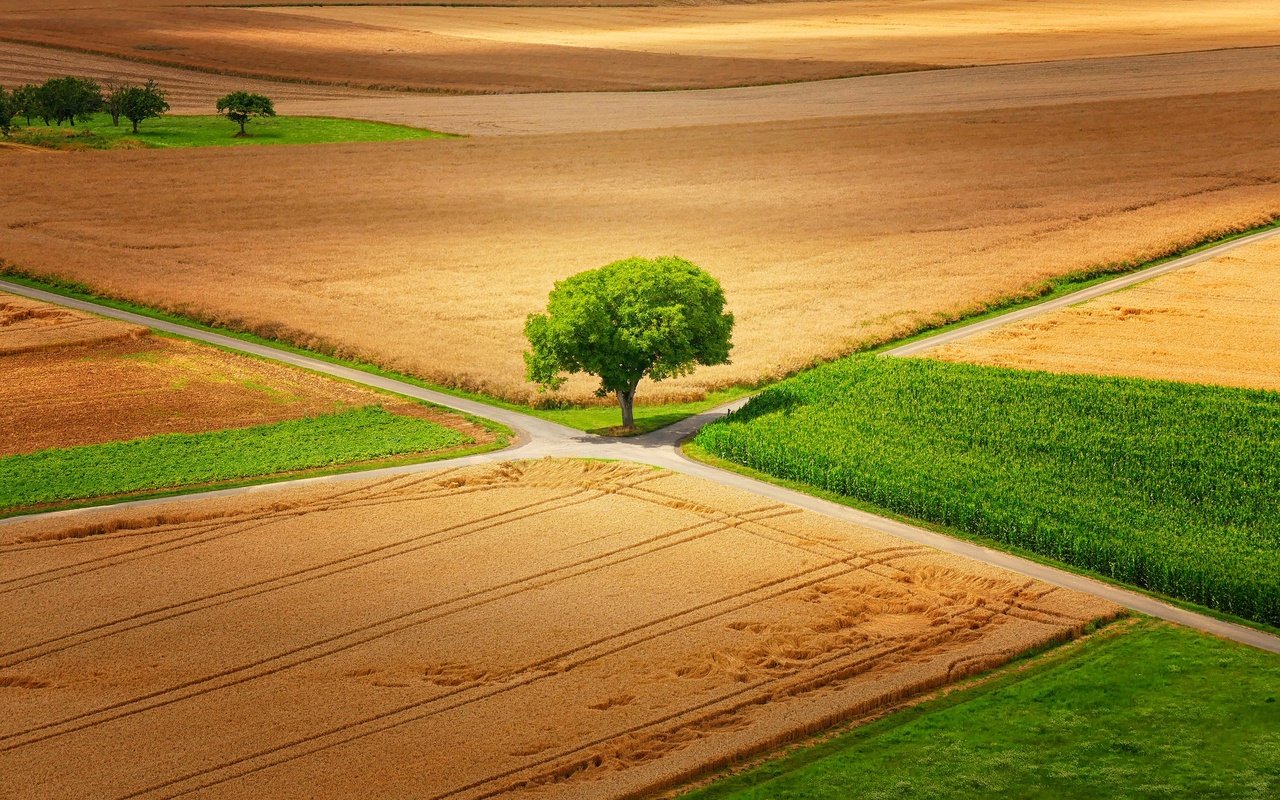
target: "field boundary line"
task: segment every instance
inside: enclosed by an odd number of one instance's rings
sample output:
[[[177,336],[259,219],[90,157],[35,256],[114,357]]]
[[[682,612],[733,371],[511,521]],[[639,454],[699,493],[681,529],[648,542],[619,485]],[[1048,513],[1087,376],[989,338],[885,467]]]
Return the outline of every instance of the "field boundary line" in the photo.
[[[1196,265],[1242,247],[1280,235],[1280,228],[1270,228],[1207,247],[1197,252],[1186,255],[1134,272],[1126,273],[1050,300],[980,320],[918,339],[880,352],[881,356],[906,357],[917,355],[929,349],[958,341],[1016,322],[1085,302],[1182,269]]]

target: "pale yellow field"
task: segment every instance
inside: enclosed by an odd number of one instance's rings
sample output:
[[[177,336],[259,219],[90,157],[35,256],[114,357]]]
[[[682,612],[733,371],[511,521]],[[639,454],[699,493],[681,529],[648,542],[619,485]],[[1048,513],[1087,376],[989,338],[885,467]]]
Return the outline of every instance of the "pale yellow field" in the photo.
[[[958,0],[830,0],[826,2],[806,2],[615,8],[498,8],[407,6],[352,6],[264,8],[258,12],[270,16],[290,15],[411,32],[525,45],[558,46],[724,58],[803,59],[852,63],[913,63],[948,66],[1082,58],[1280,44],[1280,3],[1275,0],[1118,0]]]
[[[1269,92],[1015,110],[590,134],[496,137],[414,143],[256,149],[0,155],[0,218],[10,221],[1,255],[13,264],[91,284],[104,291],[311,344],[326,344],[435,381],[528,401],[538,395],[523,379],[523,318],[543,307],[554,280],[629,255],[682,254],[721,279],[738,322],[733,364],[640,390],[646,400],[693,398],[711,387],[777,376],[870,339],[893,336],[939,314],[957,312],[1053,276],[1120,259],[1141,259],[1233,226],[1261,221],[1280,211],[1280,142],[1274,134],[1280,94]],[[587,400],[593,387],[583,379],[568,386],[568,396]],[[43,181],[28,180],[38,156]],[[243,182],[248,163],[261,180]]]
[[[1047,371],[1132,376],[1275,390],[1280,390],[1280,241],[1270,240],[1092,301],[926,351],[923,355],[940,359]]]
[[[6,798],[199,796],[204,798],[485,797],[592,798],[637,796],[834,722],[864,717],[1083,630],[1090,621],[1119,613],[1108,603],[732,490],[647,467],[545,460],[288,489],[130,510],[108,510],[0,526],[0,785]]]

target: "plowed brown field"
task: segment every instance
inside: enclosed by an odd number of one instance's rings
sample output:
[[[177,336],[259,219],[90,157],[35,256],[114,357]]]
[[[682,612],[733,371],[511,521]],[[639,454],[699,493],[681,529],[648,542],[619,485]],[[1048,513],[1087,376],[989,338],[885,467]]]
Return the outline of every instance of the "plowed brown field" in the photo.
[[[1055,275],[1121,259],[1141,259],[1229,227],[1264,220],[1280,210],[1280,143],[1274,135],[1280,92],[1262,92],[1010,110],[611,133],[256,150],[253,171],[266,178],[242,189],[248,156],[219,149],[69,154],[40,159],[41,182],[29,181],[35,154],[0,155],[0,218],[6,221],[3,258],[23,267],[86,282],[105,291],[308,343],[326,343],[429,379],[525,400],[537,395],[522,379],[523,318],[543,306],[554,279],[628,255],[680,254],[720,277],[738,321],[734,364],[641,390],[645,399],[699,397],[707,387],[777,375],[846,351],[862,340],[896,335],[940,313],[958,311]],[[590,398],[589,381],[569,386],[570,397]]]
[[[0,673],[0,782],[11,797],[294,797],[615,797],[650,790],[833,722],[866,715],[1072,634],[1119,609],[1100,601],[697,480],[644,467],[600,463],[543,461],[449,470],[388,480],[333,483],[135,510],[105,510],[0,527],[0,608],[6,627]]]
[[[186,341],[151,335],[147,329],[0,293],[0,456],[177,432],[191,433],[257,425],[371,405],[383,405],[399,412],[430,416],[433,421],[465,430],[477,442],[492,442],[492,433],[453,415],[397,401],[384,395],[313,374]]]
[[[18,3],[0,12],[5,39],[60,46],[213,71],[340,84],[471,92],[625,90],[760,84],[958,66],[1207,50],[1280,44],[1280,0],[1135,0],[1102,4],[1085,0],[1034,3],[1023,0],[935,0],[913,3],[833,0],[829,2],[721,4],[655,8],[438,8],[403,6],[270,8],[153,7],[151,2],[52,13]]]
[[[1089,302],[1002,327],[953,344],[933,348],[922,355],[947,360],[1062,372],[1119,375],[1275,390],[1280,390],[1280,242],[1270,240]]]

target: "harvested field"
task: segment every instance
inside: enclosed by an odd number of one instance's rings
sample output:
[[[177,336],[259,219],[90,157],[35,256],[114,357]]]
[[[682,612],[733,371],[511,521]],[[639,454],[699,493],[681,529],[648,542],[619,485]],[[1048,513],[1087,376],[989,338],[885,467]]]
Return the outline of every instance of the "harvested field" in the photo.
[[[1119,375],[1275,390],[1280,390],[1280,243],[1272,239],[1094,300],[928,350],[924,355],[944,360],[1058,372]]]
[[[163,433],[192,433],[253,426],[378,404],[457,429],[478,442],[493,442],[493,434],[460,418],[317,375],[178,339],[152,335],[147,329],[0,293],[0,441],[0,456],[136,438]]]
[[[0,779],[14,798],[60,796],[337,797],[358,793],[381,797],[611,797],[646,791],[841,719],[856,718],[1002,662],[1031,647],[1061,639],[1119,610],[1100,601],[687,477],[643,467],[595,462],[542,461],[445,470],[432,474],[262,490],[212,501],[85,513],[0,526],[0,605],[8,628],[0,669]]]
[[[408,6],[221,8],[202,7],[152,8],[145,2],[122,8],[81,8],[61,14],[12,7],[0,13],[8,40],[65,47],[217,72],[357,86],[472,92],[589,91],[689,88],[777,83],[970,65],[1123,56],[1278,45],[1280,36],[1273,23],[1280,6],[1276,0],[1215,0],[1193,4],[1168,0],[1134,0],[1100,6],[1095,2],[1028,3],[1023,0],[933,0],[924,3],[860,2],[737,3],[657,8],[459,8]]]
[[[2,257],[24,268],[88,283],[99,290],[317,346],[327,345],[428,379],[526,401],[538,396],[523,380],[523,318],[543,306],[554,280],[628,255],[680,254],[720,277],[738,322],[734,363],[641,390],[644,399],[696,399],[709,388],[780,375],[874,338],[893,337],[941,314],[955,313],[1053,276],[1123,259],[1143,259],[1229,228],[1264,221],[1280,210],[1280,147],[1273,133],[1280,93],[1262,92],[1009,110],[613,133],[268,149],[254,153],[255,170],[273,177],[248,193],[235,190],[246,163],[237,153],[207,150],[87,153],[42,158],[39,184],[27,180],[33,155],[0,155],[0,217],[8,223]],[[589,400],[593,386],[583,379],[566,388],[567,397]],[[234,239],[252,250],[253,259],[224,245]]]

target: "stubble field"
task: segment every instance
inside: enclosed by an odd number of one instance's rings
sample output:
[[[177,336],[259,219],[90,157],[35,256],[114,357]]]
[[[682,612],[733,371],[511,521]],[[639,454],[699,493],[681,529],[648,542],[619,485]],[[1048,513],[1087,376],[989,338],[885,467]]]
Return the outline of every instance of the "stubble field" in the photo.
[[[0,292],[0,412],[0,456],[131,439],[165,433],[193,433],[266,424],[381,404],[398,413],[420,416],[467,434],[470,440],[492,441],[492,435],[463,419],[320,376],[182,340],[154,335],[145,329]]]
[[[1060,372],[1129,376],[1274,390],[1280,390],[1280,243],[1273,239],[1089,302],[1002,327],[959,342],[930,349],[922,355],[945,360]]]
[[[1064,638],[1118,611],[1106,603],[706,483],[650,468],[594,462],[543,461],[457,469],[379,481],[361,480],[129,511],[100,511],[0,526],[0,602],[9,630],[0,664],[0,704],[0,777],[14,796],[167,796],[194,791],[205,797],[347,796],[356,791],[384,797],[621,796],[665,785],[731,758],[847,718],[857,717],[1010,659],[1027,648]]]
[[[271,178],[242,189],[243,159],[234,153],[205,150],[0,156],[0,178],[12,189],[0,197],[0,213],[7,222],[4,258],[16,266],[83,282],[109,293],[311,345],[330,347],[441,383],[523,401],[539,399],[523,378],[522,319],[542,306],[555,279],[629,255],[680,254],[719,277],[738,320],[734,364],[641,390],[647,401],[696,399],[711,388],[777,376],[875,339],[889,337],[1055,276],[1119,260],[1140,260],[1227,229],[1265,221],[1280,207],[1280,147],[1273,134],[1279,96],[1263,92],[978,112],[551,136],[476,137],[468,140],[277,149],[254,154],[254,169]],[[583,379],[569,385],[565,397],[589,400],[592,385]],[[24,180],[37,156],[45,181]]]

